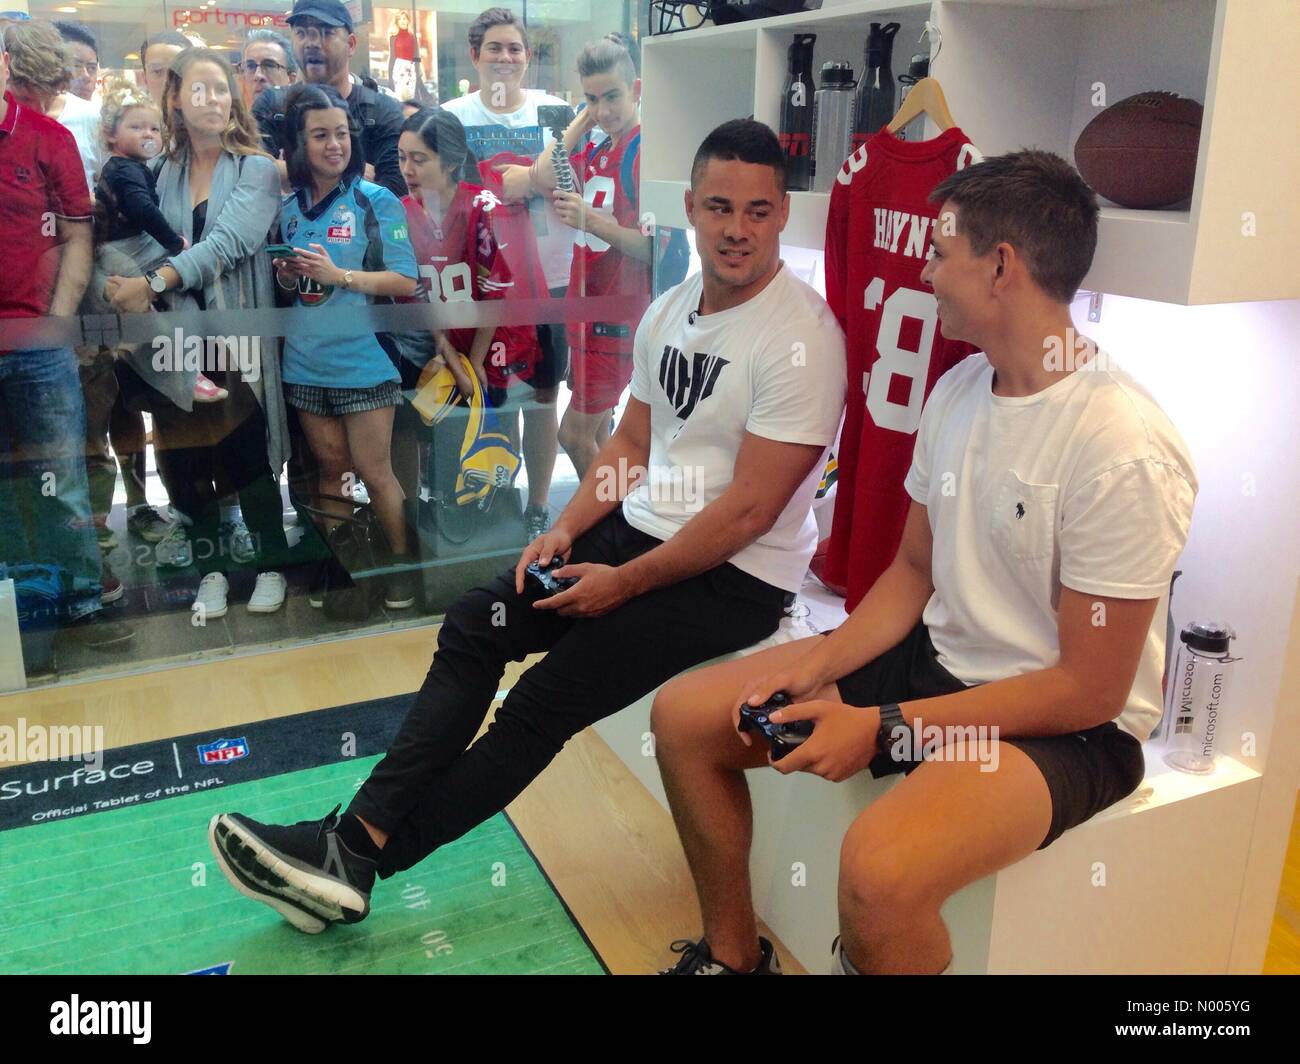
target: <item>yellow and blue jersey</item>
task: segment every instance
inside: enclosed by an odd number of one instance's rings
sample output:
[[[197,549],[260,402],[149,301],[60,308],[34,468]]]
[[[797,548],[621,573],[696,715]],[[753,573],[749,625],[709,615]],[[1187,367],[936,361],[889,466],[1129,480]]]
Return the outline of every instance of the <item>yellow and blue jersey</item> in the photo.
[[[284,243],[308,250],[313,243],[323,246],[339,269],[358,271],[392,271],[415,279],[418,275],[415,255],[408,238],[406,213],[401,203],[388,189],[355,176],[313,206],[308,204],[308,191],[303,188],[285,198],[279,219]],[[368,388],[400,379],[397,369],[373,333],[285,338],[282,375],[285,382],[336,388]],[[301,277],[295,293],[295,306],[336,308],[369,304],[375,297]]]

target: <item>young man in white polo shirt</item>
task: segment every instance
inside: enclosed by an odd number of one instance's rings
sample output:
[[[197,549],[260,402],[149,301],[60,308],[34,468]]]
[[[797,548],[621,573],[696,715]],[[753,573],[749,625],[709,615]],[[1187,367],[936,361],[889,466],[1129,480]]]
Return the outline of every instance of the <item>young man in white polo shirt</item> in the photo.
[[[870,767],[874,776],[902,770],[907,777],[858,815],[842,843],[839,886],[840,938],[835,967],[847,973],[937,973],[951,965],[951,944],[939,908],[953,892],[1031,853],[1134,790],[1144,776],[1141,746],[1159,717],[1166,591],[1189,526],[1197,482],[1183,441],[1148,393],[1073,329],[1069,305],[1091,263],[1098,231],[1096,197],[1067,162],[1046,152],[1024,151],[988,160],[950,176],[932,194],[941,208],[923,281],[934,287],[943,334],[982,348],[940,378],[923,412],[906,486],[913,504],[893,563],[838,630],[680,677],[662,690],[652,711],[657,757],[700,898],[705,935],[680,947],[675,973],[776,972],[770,943],[758,937],[747,875],[751,820],[744,771],[770,763],[767,738],[738,733],[739,707],[784,690],[796,704],[771,719],[813,721],[812,735],[773,765],[781,772],[808,771],[837,782]],[[985,743],[959,746],[953,729],[972,726]],[[933,758],[917,756],[935,726],[942,730]]]

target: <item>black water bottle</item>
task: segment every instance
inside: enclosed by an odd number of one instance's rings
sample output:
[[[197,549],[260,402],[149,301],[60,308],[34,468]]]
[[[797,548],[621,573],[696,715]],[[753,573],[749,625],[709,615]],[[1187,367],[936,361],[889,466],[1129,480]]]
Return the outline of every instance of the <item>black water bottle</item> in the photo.
[[[896,22],[885,24],[872,22],[865,48],[865,70],[858,84],[855,106],[855,116],[852,151],[856,151],[872,135],[888,124],[895,112],[895,84],[892,72],[892,50],[894,37],[901,26]]]
[[[783,91],[779,133],[779,140],[786,159],[786,177],[788,189],[792,191],[807,191],[811,186],[811,138],[813,122],[814,87],[812,81],[812,69],[815,34],[796,34],[788,50],[788,72]]]

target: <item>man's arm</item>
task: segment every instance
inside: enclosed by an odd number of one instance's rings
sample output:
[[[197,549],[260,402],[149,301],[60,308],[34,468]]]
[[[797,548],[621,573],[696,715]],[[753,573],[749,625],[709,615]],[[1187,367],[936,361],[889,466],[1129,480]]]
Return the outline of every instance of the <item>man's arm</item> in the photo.
[[[574,541],[620,505],[628,486],[617,479],[618,470],[648,465],[651,435],[650,406],[630,395],[624,414],[610,438],[600,450],[571,500],[553,526],[567,533]],[[611,473],[614,477],[613,486],[615,490],[610,490]]]
[[[1137,671],[1158,599],[1122,599],[1085,594],[1062,587],[1058,615],[1059,660],[1055,666],[969,688],[953,694],[903,703],[903,715],[911,724],[919,716],[925,724],[997,726],[1001,735],[1030,737],[1066,734],[1095,727],[1118,716],[1124,708]]]
[[[933,541],[926,506],[912,500],[900,544],[893,560],[853,611],[846,622],[817,644],[806,665],[816,674],[817,686],[838,680],[895,646],[916,626],[933,591],[931,564]]]
[[[638,226],[626,227],[620,225],[613,217],[592,211],[586,211],[583,228],[629,257],[645,263],[652,263],[653,253],[651,240]]]
[[[779,442],[746,432],[737,455],[731,486],[695,515],[668,541],[620,567],[634,596],[668,585],[672,585],[723,563],[771,529],[800,485],[824,457],[825,446]]]
[[[89,219],[73,220],[60,217],[56,219],[56,231],[61,244],[59,269],[49,308],[50,316],[68,316],[76,314],[91,276],[93,259],[92,225]]]

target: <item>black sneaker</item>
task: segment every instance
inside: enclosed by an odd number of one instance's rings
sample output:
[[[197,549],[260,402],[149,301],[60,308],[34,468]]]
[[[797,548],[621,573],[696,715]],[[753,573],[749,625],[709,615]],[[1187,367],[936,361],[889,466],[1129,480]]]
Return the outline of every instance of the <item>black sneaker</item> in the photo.
[[[416,600],[416,584],[413,572],[408,570],[391,573],[384,578],[385,606],[390,609],[401,609],[408,608],[414,605]],[[409,564],[409,559],[402,563]]]
[[[328,566],[326,562],[321,562],[316,568],[313,574],[309,585],[308,600],[310,607],[317,609],[323,608],[325,591],[328,577]]]
[[[681,958],[674,967],[661,970],[660,975],[782,975],[779,958],[771,942],[765,938],[759,937],[761,957],[757,966],[749,971],[738,971],[713,958],[706,940],[702,938],[697,942],[689,940],[677,940],[670,945],[672,952],[681,954]]]
[[[277,911],[296,928],[308,934],[320,934],[331,924],[291,901],[267,893],[257,878],[245,873],[228,859],[218,842],[216,829],[220,816],[212,818],[209,824],[209,843],[221,871],[238,892],[248,898],[268,905]]]
[[[263,824],[237,813],[217,814],[209,823],[209,841],[223,872],[240,893],[269,905],[300,929],[315,934],[324,927],[315,927],[313,921],[357,923],[370,912],[369,896],[376,876],[377,862],[352,852],[337,833],[339,805],[321,821],[305,821],[286,826]]]

